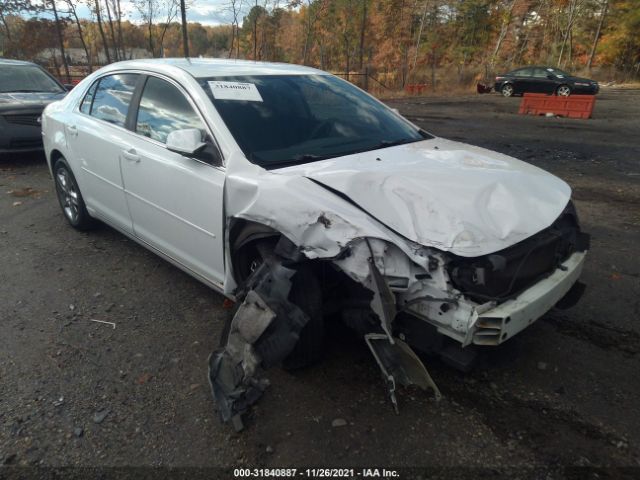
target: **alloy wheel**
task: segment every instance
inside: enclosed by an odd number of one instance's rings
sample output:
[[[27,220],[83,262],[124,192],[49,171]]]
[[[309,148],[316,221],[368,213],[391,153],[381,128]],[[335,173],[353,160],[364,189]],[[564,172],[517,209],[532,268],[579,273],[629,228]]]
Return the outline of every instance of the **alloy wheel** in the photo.
[[[68,170],[64,167],[59,167],[56,173],[56,189],[58,197],[65,215],[72,224],[77,223],[80,212],[80,206],[78,189]]]

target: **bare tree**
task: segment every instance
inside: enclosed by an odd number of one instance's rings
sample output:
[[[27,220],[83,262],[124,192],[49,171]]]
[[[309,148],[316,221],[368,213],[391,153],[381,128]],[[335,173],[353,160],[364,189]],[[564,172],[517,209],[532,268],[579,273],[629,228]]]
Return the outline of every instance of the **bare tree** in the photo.
[[[111,39],[113,47],[113,53],[116,61],[120,60],[120,54],[118,48],[113,19],[111,13],[111,8],[109,0],[105,0],[105,5],[107,14],[108,24],[111,36]]]
[[[189,46],[187,26],[186,9],[185,0],[180,0],[181,23],[182,25],[183,49],[183,51],[185,58],[189,58]]]
[[[608,10],[609,4],[609,0],[602,0],[602,6],[599,20],[594,39],[587,66],[588,69],[591,70],[594,57],[596,52],[602,29]]]
[[[126,58],[126,54],[123,40],[122,23],[122,17],[121,0],[111,0],[113,8],[116,18],[118,33],[118,43],[121,53],[120,58],[124,59]]]
[[[72,16],[77,29],[79,39],[81,43],[86,56],[89,73],[93,72],[93,66],[92,57],[87,42],[86,42],[83,29],[77,13],[76,4],[77,2],[74,0],[65,0],[66,6],[67,4],[69,14]]]
[[[7,20],[7,16],[15,15],[19,15],[25,12],[29,12],[34,13],[42,8],[38,6],[31,0],[3,0],[0,4],[0,21],[5,31],[8,40],[11,41],[12,33]]]
[[[239,19],[243,4],[243,0],[230,0],[227,8],[228,8],[232,15],[232,33],[229,51],[228,54],[228,58],[232,57],[234,50],[234,45],[236,49],[236,58],[240,57],[239,56],[240,41],[239,40]]]
[[[517,0],[509,0],[502,15],[502,20],[499,34],[497,39],[496,44],[492,53],[489,64],[489,69],[492,71],[504,40],[507,34],[513,18],[513,11]]]
[[[50,0],[50,3],[54,17],[56,29],[60,51],[65,72],[67,78],[67,82],[71,83],[71,78],[64,45],[63,32],[61,21],[59,17],[57,8],[55,0]]]
[[[415,69],[417,62],[418,55],[425,21],[428,10],[429,2],[424,0],[423,11],[421,16],[419,29],[417,37],[414,57],[413,64],[413,68]]]
[[[361,0],[362,8],[362,12],[360,29],[359,50],[359,69],[362,70],[363,66],[364,59],[365,41],[365,37],[367,24],[368,4],[368,0]]]
[[[162,56],[163,52],[164,37],[169,26],[176,17],[179,9],[179,0],[134,0],[134,5],[140,14],[146,26],[148,36],[149,48],[153,57]],[[163,17],[162,21],[157,24],[159,17]],[[156,23],[158,28],[155,27]]]
[[[327,0],[306,0],[306,13],[304,21],[304,25],[305,37],[303,49],[302,62],[304,65],[308,65],[314,34],[315,36],[316,25],[327,6]],[[289,4],[296,7],[302,5],[302,0],[293,1]]]
[[[568,7],[566,13],[566,26],[563,35],[560,51],[558,56],[557,67],[561,67],[564,52],[568,41],[571,37],[576,18],[577,18],[580,11],[580,9],[583,4],[583,0],[569,0]],[[571,54],[568,56],[571,57]]]
[[[101,12],[102,8],[100,0],[94,0],[94,10],[96,15],[96,19],[98,26],[99,31],[102,41],[107,63],[111,63],[111,55],[109,50],[109,46],[107,40],[104,30],[102,19],[102,14]]]

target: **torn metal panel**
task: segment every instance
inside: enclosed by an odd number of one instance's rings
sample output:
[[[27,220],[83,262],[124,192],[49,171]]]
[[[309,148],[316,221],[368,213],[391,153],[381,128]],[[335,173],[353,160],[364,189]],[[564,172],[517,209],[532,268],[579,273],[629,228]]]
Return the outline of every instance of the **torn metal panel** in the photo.
[[[569,201],[571,190],[565,182],[538,168],[505,155],[451,141],[436,138],[415,143],[268,171],[250,162],[238,151],[228,161],[225,185],[225,211],[227,218],[239,218],[267,225],[287,237],[311,259],[337,257],[351,241],[364,238],[377,238],[396,246],[419,265],[424,265],[418,253],[425,246],[465,257],[479,256],[509,247],[551,225]],[[228,268],[224,290],[230,294],[236,286]]]
[[[370,288],[373,292],[373,298],[371,302],[371,308],[379,318],[383,329],[388,337],[390,343],[394,343],[392,332],[393,327],[392,324],[397,312],[395,306],[395,298],[384,278],[376,266],[373,256],[368,261],[371,277]]]
[[[213,353],[209,360],[209,378],[220,416],[224,422],[232,421],[237,431],[243,428],[241,416],[247,408],[258,400],[268,385],[268,381],[260,376],[262,370],[278,364],[293,350],[301,332],[309,318],[300,308],[288,301],[288,296],[291,289],[291,278],[295,273],[295,269],[285,267],[274,256],[265,258],[264,263],[249,277],[246,287],[248,291],[231,322],[229,334],[224,347]]]
[[[416,385],[425,390],[431,388],[434,392],[435,398],[439,401],[442,396],[437,386],[432,379],[423,363],[406,343],[396,337],[392,344],[386,335],[372,333],[365,335],[365,340],[377,362],[387,385],[389,395],[396,413],[399,413],[397,399],[395,394],[397,383],[405,386]]]

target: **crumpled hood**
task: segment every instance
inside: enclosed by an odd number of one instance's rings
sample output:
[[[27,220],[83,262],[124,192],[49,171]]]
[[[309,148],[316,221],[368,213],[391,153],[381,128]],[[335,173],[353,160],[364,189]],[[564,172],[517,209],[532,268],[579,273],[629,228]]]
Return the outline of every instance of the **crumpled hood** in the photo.
[[[401,235],[422,245],[433,247],[463,256],[479,256],[506,248],[544,229],[554,222],[570,200],[571,189],[564,181],[532,165],[498,153],[456,142],[437,138],[430,140],[281,169],[273,172],[288,175],[301,175],[343,194],[377,220]]]

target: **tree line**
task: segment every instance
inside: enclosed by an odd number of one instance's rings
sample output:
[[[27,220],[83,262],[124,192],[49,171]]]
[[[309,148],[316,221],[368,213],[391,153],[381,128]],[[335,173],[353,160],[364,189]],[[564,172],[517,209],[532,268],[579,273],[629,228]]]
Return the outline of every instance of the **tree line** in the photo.
[[[425,83],[434,86],[452,82],[465,84],[520,65],[533,64],[548,65],[574,71],[588,71],[610,79],[640,79],[640,1],[634,0],[230,0],[225,3],[228,24],[211,26],[188,22],[190,10],[199,0],[130,0],[136,12],[135,19],[123,13],[121,0],[82,0],[91,13],[91,18],[79,17],[79,0],[4,0],[0,7],[0,53],[6,58],[38,59],[42,51],[55,51],[48,60],[57,71],[67,75],[79,69],[67,53],[70,48],[84,52],[82,66],[86,73],[103,64],[133,57],[142,50],[150,57],[191,56],[238,58],[305,64],[341,74],[352,79],[370,75],[386,88],[401,88],[410,83]]]

